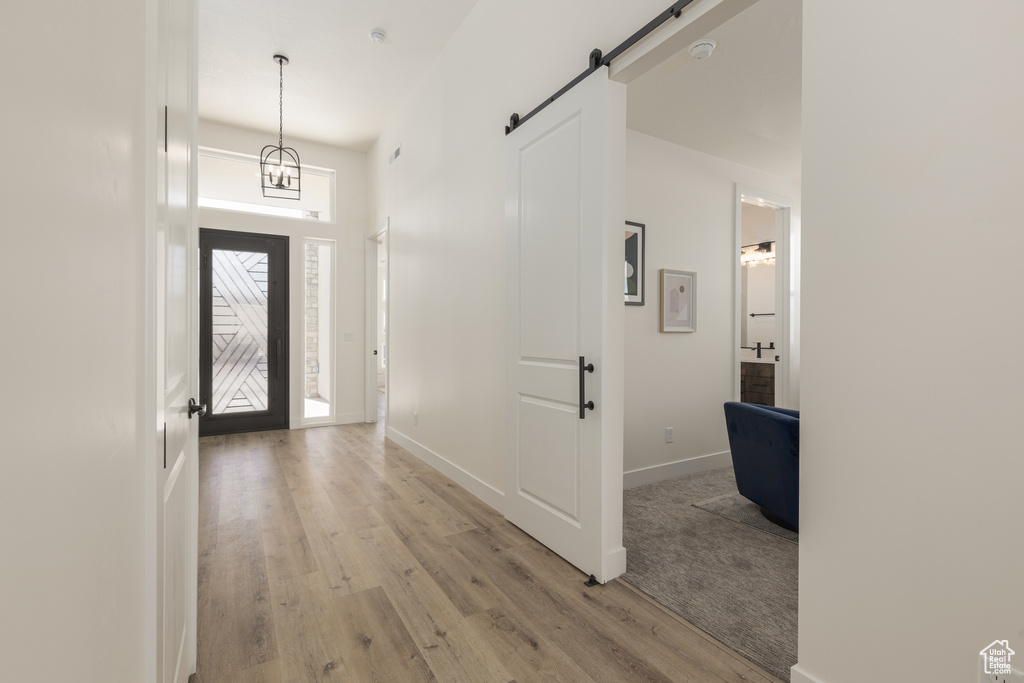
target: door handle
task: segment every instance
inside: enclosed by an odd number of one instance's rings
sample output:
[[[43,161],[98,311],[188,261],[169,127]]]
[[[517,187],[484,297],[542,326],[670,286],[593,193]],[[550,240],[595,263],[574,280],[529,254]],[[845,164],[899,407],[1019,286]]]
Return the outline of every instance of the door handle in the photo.
[[[580,413],[580,419],[585,419],[586,410],[594,410],[595,406],[594,401],[586,401],[585,396],[585,373],[594,373],[594,366],[592,363],[586,364],[584,356],[579,356],[579,391]]]
[[[282,352],[282,341],[279,335],[276,341],[276,354],[275,375],[275,379],[279,379],[280,377],[281,358]],[[280,330],[277,331],[280,333]]]
[[[197,414],[201,417],[205,415],[207,411],[207,404],[197,404],[194,398],[190,398],[188,406],[188,418],[191,419],[193,415]]]

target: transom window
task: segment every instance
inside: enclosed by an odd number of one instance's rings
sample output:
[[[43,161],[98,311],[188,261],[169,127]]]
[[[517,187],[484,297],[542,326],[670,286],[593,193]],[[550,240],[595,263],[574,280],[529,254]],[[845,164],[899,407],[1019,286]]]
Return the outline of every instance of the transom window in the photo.
[[[259,157],[200,147],[198,161],[198,205],[202,207],[333,223],[333,213],[335,178],[335,170],[302,165],[302,191],[300,200],[266,198],[261,195]]]

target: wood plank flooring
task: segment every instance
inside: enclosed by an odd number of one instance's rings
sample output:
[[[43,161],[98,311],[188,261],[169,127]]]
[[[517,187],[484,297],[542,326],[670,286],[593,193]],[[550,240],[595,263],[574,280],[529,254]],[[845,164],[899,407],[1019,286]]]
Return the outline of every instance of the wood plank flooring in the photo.
[[[456,484],[386,439],[377,424],[206,437],[200,440],[200,525],[198,669],[191,683],[467,682],[522,683],[530,681],[673,681],[723,683],[779,683],[772,677],[620,581],[587,589],[583,575]]]

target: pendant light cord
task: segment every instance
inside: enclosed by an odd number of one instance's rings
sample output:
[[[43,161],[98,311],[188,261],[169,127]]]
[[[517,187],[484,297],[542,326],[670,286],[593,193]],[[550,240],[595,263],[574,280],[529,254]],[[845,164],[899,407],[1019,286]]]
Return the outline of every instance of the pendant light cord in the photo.
[[[287,57],[281,54],[274,54],[274,60],[279,64],[279,119],[278,144],[275,148],[272,144],[266,145],[261,152],[260,163],[261,186],[264,197],[299,200],[300,196],[301,170],[298,152],[291,148],[284,148],[283,135],[283,67],[290,62]]]
[[[278,60],[280,77],[279,84],[279,147],[283,149],[283,66],[284,62],[283,58]]]

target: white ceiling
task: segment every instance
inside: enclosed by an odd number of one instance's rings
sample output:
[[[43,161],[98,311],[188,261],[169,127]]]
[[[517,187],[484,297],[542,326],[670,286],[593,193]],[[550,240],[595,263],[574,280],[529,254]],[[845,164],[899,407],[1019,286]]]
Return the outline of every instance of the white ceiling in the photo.
[[[474,6],[475,0],[200,0],[199,75],[199,114],[202,119],[276,134],[278,127],[278,65],[271,59],[276,52],[286,55],[291,63],[284,67],[284,140],[295,137],[365,152]],[[388,37],[382,45],[371,43],[368,33],[375,29],[384,29]]]
[[[199,112],[202,119],[276,134],[278,123],[278,68],[271,56],[282,52],[292,61],[284,70],[284,140],[294,137],[366,152],[473,7],[477,0],[200,0]],[[800,179],[801,0],[761,0],[708,35],[719,43],[712,57],[699,62],[682,53],[630,83],[627,122],[631,129],[794,180]],[[372,44],[367,34],[378,27],[389,34],[384,44]]]
[[[707,35],[718,43],[711,57],[697,62],[683,52],[628,84],[628,128],[795,181],[800,179],[801,139],[801,0],[761,0]]]

